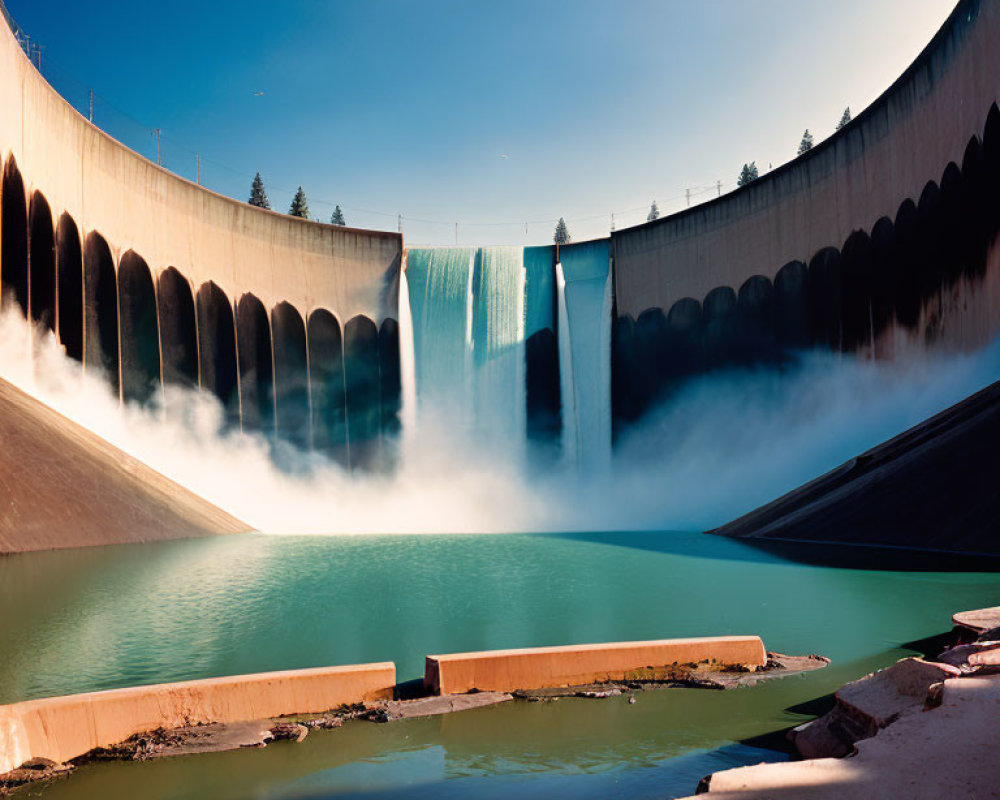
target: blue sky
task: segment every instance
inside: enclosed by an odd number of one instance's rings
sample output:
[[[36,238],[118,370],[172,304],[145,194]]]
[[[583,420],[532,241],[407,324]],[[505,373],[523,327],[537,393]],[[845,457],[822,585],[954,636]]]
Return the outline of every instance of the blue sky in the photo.
[[[164,166],[194,179],[196,152],[201,154],[203,184],[245,200],[254,171],[261,170],[274,209],[285,211],[298,184],[305,188],[313,215],[327,221],[337,202],[352,226],[394,229],[402,213],[407,243],[448,244],[471,244],[536,244],[550,241],[555,218],[565,215],[575,240],[606,235],[614,211],[618,228],[642,221],[654,198],[664,214],[684,208],[686,188],[695,189],[694,202],[714,195],[716,180],[731,190],[742,162],[753,160],[763,169],[791,159],[807,126],[819,140],[830,134],[846,105],[856,114],[883,91],[920,51],[953,8],[952,0],[841,0],[836,3],[783,0],[508,0],[488,3],[469,0],[282,0],[181,0],[168,5],[119,0],[6,0],[9,11],[30,36],[42,44],[43,73],[81,111],[96,91],[95,122],[148,157],[155,157],[154,127],[161,128]]]

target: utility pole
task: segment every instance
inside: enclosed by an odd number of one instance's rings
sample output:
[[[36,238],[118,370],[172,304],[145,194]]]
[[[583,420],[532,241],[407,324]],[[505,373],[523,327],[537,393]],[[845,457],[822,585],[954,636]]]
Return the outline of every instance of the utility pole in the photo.
[[[156,137],[157,151],[157,164],[162,166],[161,152],[160,141],[160,136],[161,130],[157,127],[154,131]]]
[[[93,124],[94,114],[94,93],[92,88],[89,93],[89,121]]]
[[[686,189],[686,203],[687,207],[690,207],[691,190],[690,189]]]
[[[610,216],[610,228],[611,232],[615,232],[615,216],[613,212],[612,212]]]
[[[401,214],[398,214],[398,231],[401,235],[403,232],[403,219]]]
[[[721,198],[721,180],[717,180],[717,196]]]
[[[459,234],[458,232],[459,228],[459,224],[457,221],[455,224],[455,244],[457,247],[458,243]]]
[[[196,154],[197,174],[197,183],[201,186],[201,169],[200,154]]]

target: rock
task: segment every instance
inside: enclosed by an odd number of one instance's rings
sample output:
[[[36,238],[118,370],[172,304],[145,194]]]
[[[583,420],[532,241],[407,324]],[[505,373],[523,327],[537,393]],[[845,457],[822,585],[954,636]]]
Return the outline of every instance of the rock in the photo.
[[[1000,644],[982,650],[969,656],[968,662],[971,667],[988,666],[996,666],[1000,665]]]
[[[482,691],[468,694],[434,696],[412,700],[390,701],[373,713],[369,718],[377,722],[390,722],[396,720],[430,716],[496,705],[513,699],[513,695],[507,693]]]
[[[341,727],[344,723],[343,717],[337,715],[329,714],[305,720],[302,724],[309,728],[316,729],[333,729]]]
[[[976,666],[980,666],[1000,664],[1000,660],[996,660],[996,656],[992,657],[994,661],[982,660],[981,656],[994,651],[1000,651],[1000,642],[978,642],[977,643],[963,644],[950,648],[939,655],[934,661],[950,665],[964,672],[972,671]]]
[[[270,732],[271,738],[265,742],[284,740],[294,740],[299,743],[304,740],[308,734],[309,729],[305,724],[295,723],[283,722],[277,724],[270,728]]]
[[[983,643],[988,642],[1000,642],[1000,627],[995,627],[984,632],[977,637],[977,642]]]
[[[29,760],[20,765],[19,770],[49,770],[61,768],[65,770],[72,768],[60,763],[44,757],[37,757]]]
[[[616,687],[600,690],[586,690],[576,692],[575,696],[579,697],[600,699],[619,696],[622,694],[621,688]]]
[[[960,669],[949,664],[928,662],[918,658],[907,658],[890,667],[845,685],[835,694],[835,708],[819,719],[792,731],[790,736],[800,754],[805,758],[842,757],[853,752],[855,743],[872,736],[904,715],[923,710],[932,685],[962,674]]]
[[[997,798],[997,752],[1000,745],[1000,727],[996,723],[1000,710],[1000,676],[971,676],[945,680],[940,707],[925,713],[905,714],[899,721],[857,745],[857,754],[847,759],[824,758],[741,767],[716,773],[701,782],[698,790],[733,800],[775,800],[779,798],[808,798],[812,800],[864,799],[935,800],[942,798]]]
[[[987,631],[996,628],[1000,628],[1000,606],[966,611],[954,614],[952,618],[954,624],[971,632],[978,636]]]
[[[14,788],[39,781],[43,781],[67,775],[75,769],[74,765],[61,763],[45,758],[38,757],[28,760],[15,769],[5,774],[0,774],[0,795],[3,795],[5,790]]]
[[[950,665],[960,669],[968,666],[968,657],[972,654],[978,652],[983,646],[976,643],[961,644],[948,648],[937,656],[934,660],[936,662]]]
[[[933,683],[929,688],[927,696],[925,701],[924,710],[930,710],[939,707],[943,701],[944,682]]]

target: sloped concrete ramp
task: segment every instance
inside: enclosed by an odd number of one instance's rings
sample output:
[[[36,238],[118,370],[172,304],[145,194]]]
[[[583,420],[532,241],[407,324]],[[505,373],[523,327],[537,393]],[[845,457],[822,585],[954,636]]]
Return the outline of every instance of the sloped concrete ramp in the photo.
[[[8,383],[0,379],[0,554],[50,549],[171,539],[251,531],[250,527],[133,458]]]
[[[973,555],[1000,556],[998,470],[997,453],[1000,449],[1000,381],[780,498],[710,533],[760,542],[769,540],[815,542],[907,548]]]

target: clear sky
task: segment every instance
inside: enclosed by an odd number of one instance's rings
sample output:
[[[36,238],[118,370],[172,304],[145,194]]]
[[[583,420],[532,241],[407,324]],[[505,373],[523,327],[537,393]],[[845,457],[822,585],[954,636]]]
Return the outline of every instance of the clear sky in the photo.
[[[565,216],[575,241],[607,234],[613,211],[618,228],[642,221],[654,198],[664,214],[684,208],[686,188],[696,191],[692,203],[714,196],[717,180],[729,191],[743,162],[755,160],[762,172],[793,157],[805,127],[820,141],[831,133],[846,105],[856,114],[887,88],[928,42],[955,4],[950,0],[580,0],[176,0],[170,4],[131,0],[4,0],[23,30],[42,45],[43,73],[79,109],[87,113],[89,89],[95,90],[95,122],[151,159],[157,154],[151,128],[161,128],[164,166],[194,180],[196,151],[202,157],[202,183],[225,194],[246,200],[255,170],[261,171],[274,209],[285,211],[298,184],[306,190],[312,215],[326,221],[339,202],[350,225],[394,230],[402,213],[407,243],[450,244],[470,244],[538,244],[550,242],[555,218]]]

